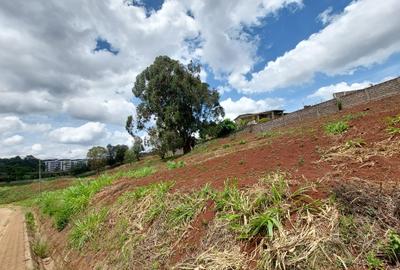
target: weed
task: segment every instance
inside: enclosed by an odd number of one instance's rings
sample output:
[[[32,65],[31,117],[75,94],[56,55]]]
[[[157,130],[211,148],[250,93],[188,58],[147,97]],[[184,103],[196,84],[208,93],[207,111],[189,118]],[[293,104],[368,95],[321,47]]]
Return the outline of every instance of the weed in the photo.
[[[269,138],[274,137],[278,134],[276,132],[270,131],[265,131],[260,133],[260,137],[265,138]]]
[[[365,142],[362,138],[354,138],[356,139],[349,140],[345,143],[344,148],[345,146],[345,149],[355,148],[359,148],[363,147],[366,143]]]
[[[392,117],[388,117],[387,120],[387,126],[388,124],[387,130],[390,135],[393,135],[400,134],[400,115],[399,115]]]
[[[387,246],[387,250],[386,252],[389,260],[394,263],[395,262],[399,262],[400,260],[400,236],[396,233],[394,231],[390,231],[389,236],[389,240]]]
[[[298,161],[298,166],[303,166],[305,162],[304,158],[305,157],[301,156]]]
[[[244,160],[240,160],[239,163],[239,165],[241,165],[245,164],[245,161]]]
[[[32,248],[33,253],[40,258],[42,258],[43,259],[48,257],[49,253],[49,249],[48,245],[46,241],[42,239],[38,239],[40,240],[37,240],[33,243]]]
[[[72,216],[86,209],[87,206],[91,198],[105,186],[110,184],[115,177],[104,174],[95,180],[89,181],[81,181],[76,185],[60,191],[52,192],[47,192],[37,199],[39,207],[43,213],[53,217],[55,226],[59,231],[63,230],[70,220]]]
[[[365,112],[357,112],[359,113],[352,114],[348,114],[342,117],[344,118],[341,118],[345,121],[349,121],[354,120],[365,116],[368,114]]]
[[[99,230],[107,214],[107,209],[104,208],[97,212],[93,212],[87,215],[83,218],[75,222],[75,223],[70,233],[69,238],[70,243],[72,247],[78,249],[82,249],[86,242],[92,239],[96,234]]]
[[[263,213],[254,215],[245,228],[241,235],[241,239],[248,239],[253,237],[257,235],[268,236],[271,240],[273,237],[273,232],[275,228],[280,230],[281,226],[279,219],[279,215],[280,211],[278,208],[269,208]]]
[[[240,140],[239,144],[242,145],[246,144],[248,142],[245,140]]]
[[[368,269],[371,270],[384,270],[383,263],[380,259],[376,257],[375,253],[371,251],[371,252],[368,253],[366,259],[368,265]]]
[[[341,134],[348,130],[349,128],[349,126],[347,122],[345,121],[336,121],[338,122],[333,122],[326,124],[324,128],[326,133],[336,135]]]
[[[185,162],[181,160],[177,162],[173,161],[168,161],[167,164],[167,168],[170,170],[178,168],[181,168],[185,166]]]
[[[143,167],[141,168],[121,173],[118,178],[121,177],[138,178],[146,177],[147,176],[152,174],[156,172],[156,169],[153,167]]]
[[[36,225],[35,223],[34,216],[32,212],[28,212],[25,214],[25,218],[27,229],[28,231],[33,233],[34,232],[35,232]]]
[[[228,144],[224,144],[223,146],[223,150],[224,149],[228,148],[232,145]]]

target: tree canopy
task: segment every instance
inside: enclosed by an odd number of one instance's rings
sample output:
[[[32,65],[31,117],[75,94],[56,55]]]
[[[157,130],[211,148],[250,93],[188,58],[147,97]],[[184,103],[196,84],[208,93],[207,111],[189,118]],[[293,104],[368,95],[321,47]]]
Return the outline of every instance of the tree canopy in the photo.
[[[185,153],[189,152],[194,145],[194,135],[205,126],[217,120],[219,117],[224,116],[224,111],[222,107],[219,103],[219,93],[214,89],[210,89],[208,84],[200,81],[200,65],[192,63],[186,66],[177,61],[165,56],[158,56],[152,64],[136,77],[136,81],[132,91],[135,97],[139,98],[141,102],[137,107],[137,113],[136,126],[132,117],[128,118],[126,127],[131,136],[135,127],[139,130],[147,129],[150,136],[149,142],[159,153],[163,157],[168,150],[174,152],[178,149],[182,148]],[[151,121],[155,121],[155,125],[151,125]]]

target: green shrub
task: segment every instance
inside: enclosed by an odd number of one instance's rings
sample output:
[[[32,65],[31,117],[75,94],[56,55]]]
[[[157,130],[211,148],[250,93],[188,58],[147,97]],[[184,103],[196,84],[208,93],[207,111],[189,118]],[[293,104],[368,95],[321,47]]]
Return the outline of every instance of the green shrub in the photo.
[[[271,119],[267,118],[263,118],[259,120],[258,119],[258,123],[265,123],[271,121]]]
[[[229,119],[224,119],[222,122],[218,123],[217,134],[217,136],[218,138],[227,136],[237,130],[237,126],[235,122],[234,122]]]
[[[167,168],[170,170],[178,168],[181,168],[185,166],[185,162],[181,160],[177,162],[173,161],[168,161],[167,164]]]
[[[77,249],[81,249],[87,241],[91,240],[96,234],[99,230],[107,214],[107,209],[103,208],[98,212],[93,212],[89,214],[80,220],[76,221],[70,233],[69,238],[71,246]]]
[[[238,143],[241,145],[243,145],[247,143],[247,141],[246,140],[242,140]]]
[[[47,242],[42,239],[38,239],[40,240],[37,240],[33,243],[32,248],[33,253],[40,258],[42,258],[43,259],[48,257],[49,253],[49,248]]]
[[[348,130],[349,128],[349,126],[347,122],[345,121],[338,121],[336,122],[332,122],[325,125],[325,132],[329,134],[333,134],[336,135],[341,134]]]
[[[400,262],[400,236],[396,233],[392,231],[389,234],[389,238],[387,250],[387,255],[390,261],[394,263],[395,262]]]

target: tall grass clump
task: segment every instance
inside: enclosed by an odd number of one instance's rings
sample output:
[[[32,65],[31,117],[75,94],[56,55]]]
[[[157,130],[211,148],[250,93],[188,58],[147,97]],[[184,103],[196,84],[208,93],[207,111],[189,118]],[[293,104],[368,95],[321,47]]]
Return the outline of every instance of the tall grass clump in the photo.
[[[97,234],[101,227],[101,225],[105,219],[107,214],[107,209],[104,208],[99,211],[90,213],[81,219],[75,222],[69,236],[69,240],[72,247],[78,249],[82,249],[86,242],[90,240]]]
[[[42,213],[50,216],[53,218],[55,227],[60,231],[66,227],[72,216],[86,209],[87,206],[91,198],[105,186],[109,185],[114,180],[115,176],[110,176],[105,174],[94,180],[81,181],[75,185],[63,190],[52,192],[47,192],[38,198],[38,204]]]
[[[185,162],[181,160],[176,162],[174,161],[167,161],[167,163],[166,164],[168,169],[170,170],[178,168],[181,168],[185,166]]]
[[[349,125],[347,121],[344,121],[340,120],[342,121],[333,122],[326,124],[324,128],[326,133],[329,134],[338,135],[343,133],[349,129]]]
[[[392,117],[388,117],[387,120],[387,126],[388,124],[387,130],[389,134],[393,135],[400,134],[400,115],[399,115]]]
[[[31,233],[35,232],[36,226],[33,213],[31,212],[27,212],[25,215],[25,220],[28,232],[32,232]]]

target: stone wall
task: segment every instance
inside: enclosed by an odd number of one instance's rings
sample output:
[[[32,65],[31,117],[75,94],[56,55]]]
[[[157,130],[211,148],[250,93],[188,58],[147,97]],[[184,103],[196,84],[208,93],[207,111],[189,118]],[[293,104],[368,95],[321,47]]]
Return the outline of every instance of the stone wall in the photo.
[[[370,101],[378,100],[387,97],[400,94],[400,77],[357,91],[352,91],[346,94],[338,95],[337,99],[333,99],[296,111],[288,114],[282,117],[268,122],[246,127],[242,132],[251,131],[256,132],[265,131],[270,129],[300,122],[309,119],[314,119],[318,117],[335,113],[339,111],[338,103],[341,103],[342,109],[350,108],[357,105],[367,103]]]

